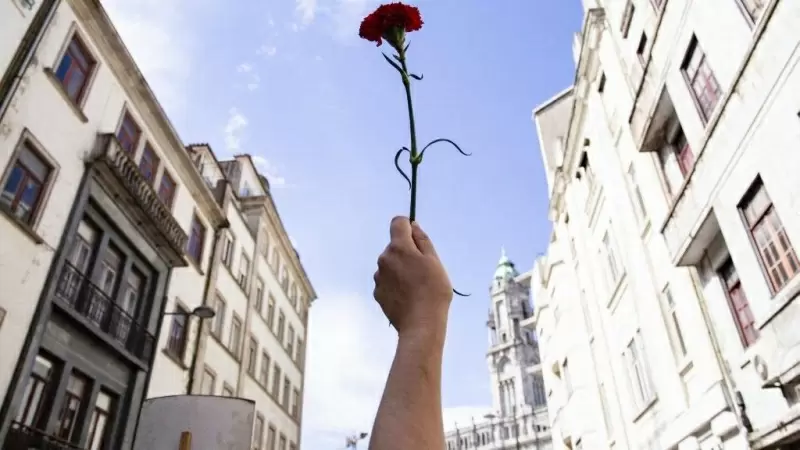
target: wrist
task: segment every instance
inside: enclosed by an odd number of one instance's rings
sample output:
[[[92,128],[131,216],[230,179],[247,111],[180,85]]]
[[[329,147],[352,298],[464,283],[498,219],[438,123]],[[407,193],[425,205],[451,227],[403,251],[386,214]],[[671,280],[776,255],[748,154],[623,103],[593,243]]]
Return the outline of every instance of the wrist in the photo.
[[[430,316],[416,324],[408,326],[398,331],[398,339],[400,344],[414,344],[416,343],[427,346],[434,345],[443,345],[446,337],[447,319],[447,313],[440,317]]]

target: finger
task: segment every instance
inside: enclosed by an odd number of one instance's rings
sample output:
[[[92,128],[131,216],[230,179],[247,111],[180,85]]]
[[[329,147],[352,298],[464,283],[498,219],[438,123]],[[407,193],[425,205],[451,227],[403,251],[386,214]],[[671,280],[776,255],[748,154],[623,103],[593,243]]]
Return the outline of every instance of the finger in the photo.
[[[402,246],[413,244],[413,240],[411,236],[412,232],[411,221],[406,217],[398,216],[392,219],[390,227],[390,235],[392,243]]]
[[[432,242],[429,237],[422,229],[416,221],[411,225],[412,231],[412,237],[415,244],[421,253],[428,255],[436,256],[436,251]]]

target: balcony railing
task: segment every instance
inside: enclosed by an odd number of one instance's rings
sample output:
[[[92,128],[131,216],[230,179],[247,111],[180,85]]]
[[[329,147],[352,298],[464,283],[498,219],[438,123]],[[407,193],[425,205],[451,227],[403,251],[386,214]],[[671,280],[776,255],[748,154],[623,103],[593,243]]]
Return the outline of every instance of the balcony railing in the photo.
[[[154,189],[141,173],[137,165],[112,134],[101,134],[98,138],[91,160],[115,198],[122,198],[129,201],[119,204],[123,207],[128,206],[127,210],[133,214],[134,221],[141,224],[143,235],[154,241],[156,249],[162,252],[174,266],[185,266],[186,262],[183,256],[188,238],[184,231],[174,218],[171,212],[158,196]]]
[[[126,311],[117,304],[99,287],[90,281],[86,275],[68,263],[65,263],[58,280],[55,293],[56,297],[70,310],[85,318],[103,333],[115,340],[136,357],[144,361],[148,361],[153,353],[155,338],[144,326],[139,323]]]
[[[17,422],[12,422],[10,429],[1,450],[83,450],[82,448],[48,434],[43,431],[35,429]]]

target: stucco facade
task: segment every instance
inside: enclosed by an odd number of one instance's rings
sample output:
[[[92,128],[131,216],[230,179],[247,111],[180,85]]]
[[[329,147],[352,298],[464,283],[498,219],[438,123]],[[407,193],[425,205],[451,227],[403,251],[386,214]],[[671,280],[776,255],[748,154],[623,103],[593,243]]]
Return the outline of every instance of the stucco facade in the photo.
[[[207,145],[186,147],[173,128],[101,6],[89,0],[16,0],[0,5],[0,235],[0,343],[0,447],[13,449],[49,445],[53,448],[132,448],[141,404],[146,397],[202,393],[247,398],[255,402],[265,445],[270,427],[275,429],[275,447],[289,450],[299,446],[307,313],[315,294],[280,219],[265,178],[259,175],[246,154],[219,164]],[[273,393],[256,383],[264,355],[281,368],[279,389]],[[275,303],[275,315],[284,314],[284,331],[266,325],[268,297]],[[241,319],[238,346],[231,339],[231,319],[235,315]],[[235,238],[230,261],[223,265],[227,235]],[[249,356],[251,336],[256,343],[257,361]],[[222,310],[217,298],[230,302]],[[211,309],[216,317],[201,319]],[[278,255],[270,267],[266,257]],[[219,376],[214,383],[206,374]]]
[[[533,111],[548,182],[553,230],[547,254],[536,262],[534,292],[538,302],[534,317],[527,325],[539,332],[554,438],[568,448],[688,449],[797,448],[799,351],[797,302],[800,268],[793,243],[800,245],[800,226],[797,215],[800,185],[791,181],[800,165],[794,146],[800,132],[796,104],[800,79],[795,71],[800,40],[792,30],[800,17],[800,3],[785,1],[585,1],[586,21],[575,41],[576,76],[572,87]]]

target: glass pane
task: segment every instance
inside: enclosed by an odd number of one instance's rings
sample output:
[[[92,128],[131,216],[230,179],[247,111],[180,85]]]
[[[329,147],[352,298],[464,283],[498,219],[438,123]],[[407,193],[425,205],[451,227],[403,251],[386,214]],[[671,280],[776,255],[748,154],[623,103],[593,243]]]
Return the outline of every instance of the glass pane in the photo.
[[[40,181],[44,181],[47,177],[50,170],[48,165],[31,149],[27,142],[20,152],[19,156],[19,160],[28,170],[32,175]]]
[[[56,436],[61,439],[73,442],[79,436],[81,427],[75,425],[85,396],[86,381],[82,376],[72,373],[67,383],[67,388],[59,414],[56,425]]]
[[[82,89],[86,81],[86,74],[74,65],[68,73],[68,75],[65,88],[69,97],[74,100],[78,100]]]
[[[69,53],[65,53],[57,69],[55,74],[58,79],[63,82],[67,73],[69,69],[72,64],[72,58]]]

